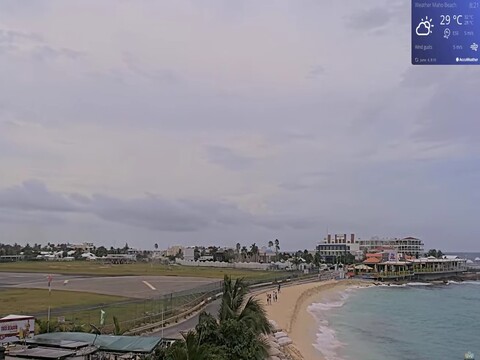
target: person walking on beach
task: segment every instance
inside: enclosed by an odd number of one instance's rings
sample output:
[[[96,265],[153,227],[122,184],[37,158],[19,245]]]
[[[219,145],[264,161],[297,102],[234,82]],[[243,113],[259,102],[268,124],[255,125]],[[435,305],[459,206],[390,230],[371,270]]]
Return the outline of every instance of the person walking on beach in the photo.
[[[278,284],[278,292],[279,294],[281,289],[281,285],[279,282]]]
[[[273,301],[276,302],[277,302],[277,291],[274,290],[273,293]]]

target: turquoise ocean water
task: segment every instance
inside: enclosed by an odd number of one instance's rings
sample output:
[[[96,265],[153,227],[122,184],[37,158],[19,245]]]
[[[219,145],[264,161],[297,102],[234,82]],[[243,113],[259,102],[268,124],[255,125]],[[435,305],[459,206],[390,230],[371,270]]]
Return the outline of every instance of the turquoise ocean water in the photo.
[[[382,286],[359,289],[350,289],[325,302],[312,304],[308,310],[318,321],[317,341],[315,345],[330,360],[463,360],[467,351],[475,352],[476,358],[480,360],[480,282],[469,281],[462,283],[451,282],[447,285],[424,285],[415,283],[405,286]]]

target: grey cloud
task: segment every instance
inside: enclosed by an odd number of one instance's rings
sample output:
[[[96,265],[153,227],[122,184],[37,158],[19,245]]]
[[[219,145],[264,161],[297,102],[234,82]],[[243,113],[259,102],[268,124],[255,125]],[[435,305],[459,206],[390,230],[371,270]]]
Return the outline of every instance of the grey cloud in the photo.
[[[0,53],[6,54],[9,53],[19,53],[26,51],[33,59],[42,61],[59,59],[60,58],[65,58],[73,60],[76,60],[85,54],[82,52],[67,48],[57,48],[50,46],[40,34],[31,32],[25,32],[7,29],[0,29]],[[23,47],[27,44],[26,48]]]
[[[297,179],[283,182],[278,185],[281,188],[290,191],[304,191],[313,189],[317,189],[322,186],[322,181],[328,178],[333,174],[329,171],[313,171],[299,175]]]
[[[50,5],[47,1],[40,2],[36,1],[27,1],[27,2],[15,0],[2,0],[0,3],[0,14],[7,14],[10,16],[14,16],[27,17],[32,16],[34,17],[42,14],[46,12]]]
[[[52,225],[66,224],[67,222],[64,217],[58,215],[54,213],[46,212],[27,212],[20,210],[4,209],[0,209],[0,223],[7,224],[12,224],[20,226],[30,225],[34,225],[43,226],[47,224]]]
[[[299,191],[311,189],[314,186],[310,184],[303,184],[299,182],[283,182],[279,184],[279,187],[290,191]]]
[[[154,230],[169,231],[194,231],[208,226],[211,221],[209,215],[198,211],[181,202],[169,201],[162,199],[148,198],[128,200],[120,200],[104,196],[96,195],[93,199],[90,209],[94,214],[105,220],[122,223]]]
[[[348,24],[350,27],[356,30],[371,30],[379,28],[389,23],[391,15],[387,7],[378,8],[380,7],[376,7],[364,11],[360,13],[353,16],[350,20]]]
[[[36,59],[42,61],[56,60],[59,59],[64,58],[72,60],[76,60],[84,56],[84,53],[82,52],[66,48],[54,48],[50,46],[45,45],[35,47],[32,51],[32,56]]]
[[[423,88],[438,84],[440,79],[441,79],[447,74],[444,68],[423,66],[414,66],[405,71],[402,76],[401,80],[400,85],[407,88]]]
[[[421,127],[416,135],[420,140],[441,141],[449,140],[454,141],[467,141],[468,143],[477,145],[480,140],[480,124],[476,115],[479,109],[478,102],[478,90],[480,87],[480,72],[475,71],[476,76],[468,75],[466,70],[463,77],[458,78],[455,76],[440,81],[439,85],[430,100],[422,109],[418,117],[418,123]]]
[[[236,153],[232,150],[226,147],[218,146],[208,146],[206,150],[209,161],[213,163],[221,166],[228,169],[237,171],[246,169],[253,165],[256,161],[256,159],[249,157],[243,156]]]
[[[360,30],[371,31],[375,34],[383,34],[386,27],[390,23],[404,19],[409,13],[409,6],[408,2],[401,0],[388,0],[379,7],[375,7],[361,11],[357,13],[348,19],[347,25],[354,30]],[[405,24],[405,21],[401,22]]]
[[[475,115],[478,111],[478,90],[480,86],[480,70],[474,67],[459,67],[451,68],[425,67],[412,67],[403,73],[400,87],[389,95],[400,101],[408,102],[415,105],[414,99],[422,100],[410,116],[413,120],[416,127],[413,137],[417,141],[446,145],[453,143],[475,145],[480,141],[480,125]],[[407,108],[402,115],[406,117]],[[386,109],[391,112],[387,105]]]
[[[20,41],[24,41],[26,40],[32,42],[40,43],[45,42],[43,38],[40,34],[29,32],[25,32],[7,29],[0,29],[0,46],[5,45],[12,45]]]
[[[312,79],[316,79],[320,77],[321,77],[321,75],[325,74],[325,68],[321,65],[315,65],[317,66],[313,66],[308,73],[307,78]]]
[[[254,223],[272,230],[291,229],[299,230],[311,228],[317,225],[317,222],[311,219],[301,218],[293,218],[289,216],[274,216],[270,217],[268,216],[264,216],[254,220]]]
[[[78,211],[79,210],[74,204],[70,202],[66,196],[50,192],[42,182],[34,180],[30,180],[22,183],[21,185],[8,188],[0,191],[0,208],[5,209],[12,209],[26,211],[66,212]]]
[[[137,61],[132,54],[128,53],[124,53],[123,60],[129,70],[133,73],[139,76],[150,80],[168,84],[170,85],[179,83],[181,82],[180,78],[174,71],[165,69],[148,70]]]
[[[281,228],[304,228],[310,226],[311,222],[300,218],[285,216],[254,216],[241,210],[234,204],[222,201],[211,201],[203,199],[182,199],[172,200],[149,194],[143,198],[125,199],[120,199],[98,194],[87,196],[76,194],[61,194],[50,191],[41,181],[31,180],[23,183],[22,185],[0,190],[0,222],[18,222],[22,219],[32,219],[39,223],[44,220],[59,219],[57,215],[64,213],[90,214],[107,221],[156,231],[175,232],[193,232],[219,225],[223,226],[240,225],[245,226],[254,225],[270,229]]]

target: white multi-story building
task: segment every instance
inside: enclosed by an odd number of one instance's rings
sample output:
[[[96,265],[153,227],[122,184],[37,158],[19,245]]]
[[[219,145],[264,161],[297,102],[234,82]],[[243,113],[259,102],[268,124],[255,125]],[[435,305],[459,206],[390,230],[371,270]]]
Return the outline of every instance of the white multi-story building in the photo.
[[[424,245],[423,241],[417,238],[411,237],[401,238],[393,238],[381,239],[377,237],[374,237],[368,240],[362,240],[358,241],[359,245],[361,251],[366,252],[370,252],[384,248],[392,248],[396,250],[400,253],[412,256],[422,256],[424,253]]]
[[[360,250],[358,242],[355,239],[355,234],[350,234],[348,237],[347,234],[336,234],[333,236],[329,233],[322,243],[317,246],[317,250],[322,257],[328,262],[336,262],[338,258],[346,256],[349,253],[354,256],[357,260],[361,260],[363,254]]]

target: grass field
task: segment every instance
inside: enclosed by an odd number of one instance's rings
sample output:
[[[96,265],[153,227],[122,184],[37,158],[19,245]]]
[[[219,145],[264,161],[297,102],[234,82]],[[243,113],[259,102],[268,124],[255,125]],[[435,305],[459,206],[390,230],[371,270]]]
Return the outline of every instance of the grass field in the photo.
[[[35,314],[43,312],[46,314],[49,306],[53,309],[57,308],[76,307],[86,307],[95,305],[106,304],[128,300],[121,297],[89,293],[68,291],[52,291],[50,295],[47,289],[8,289],[0,291],[0,316],[4,316],[10,314]]]
[[[193,267],[174,265],[169,266],[165,265],[142,263],[128,264],[110,265],[94,262],[83,261],[63,262],[39,261],[20,261],[22,262],[0,263],[0,272],[33,272],[59,274],[68,274],[106,276],[150,275],[169,276],[204,277],[209,278],[222,278],[226,274],[235,277],[243,277],[257,280],[272,278],[272,272],[264,271],[233,269],[223,269],[207,267]]]
[[[166,296],[158,299],[148,299],[142,300],[95,294],[91,293],[53,290],[49,296],[48,290],[38,289],[9,289],[0,291],[0,317],[11,314],[22,315],[33,315],[38,319],[47,320],[48,310],[50,306],[52,327],[54,328],[59,316],[64,317],[66,326],[76,325],[77,329],[89,330],[89,324],[93,324],[100,328],[100,310],[106,311],[104,329],[110,332],[113,328],[113,316],[117,317],[121,324],[122,329],[126,330],[145,323],[161,320],[162,310],[166,318],[174,314],[180,313],[201,300],[205,294],[197,294],[183,295],[170,298]]]

